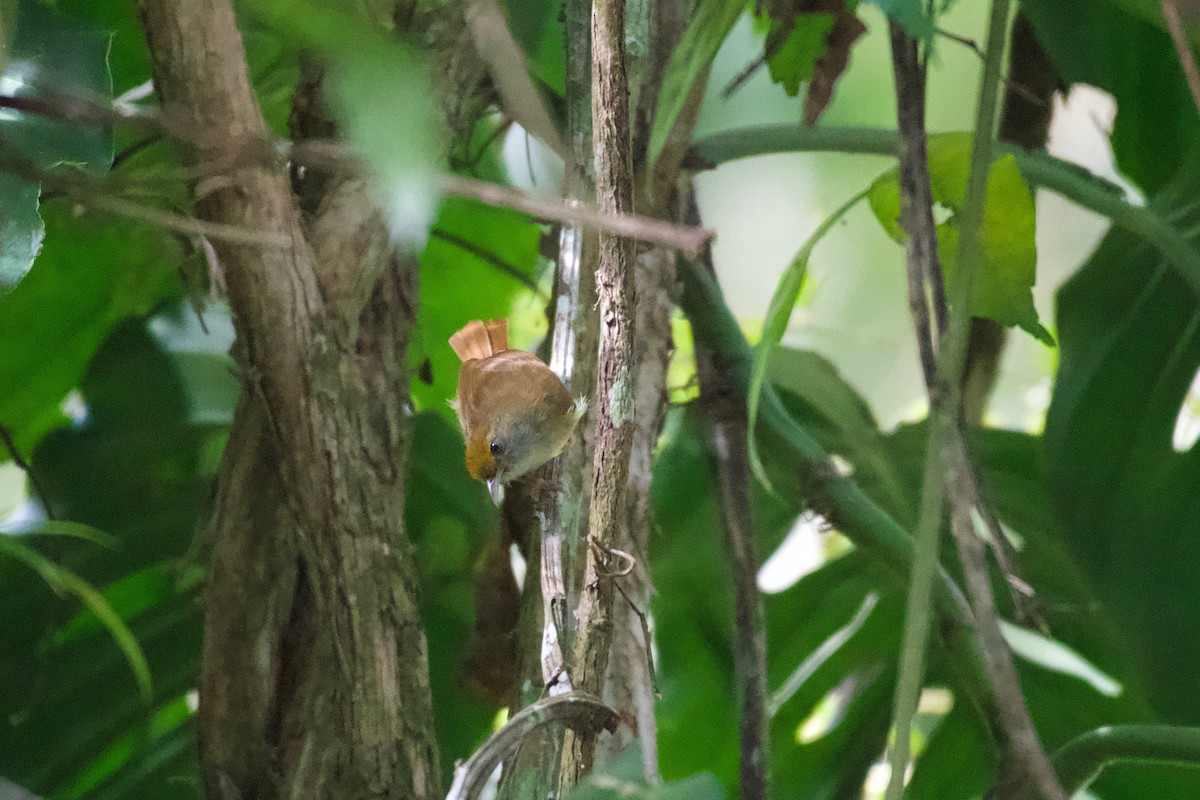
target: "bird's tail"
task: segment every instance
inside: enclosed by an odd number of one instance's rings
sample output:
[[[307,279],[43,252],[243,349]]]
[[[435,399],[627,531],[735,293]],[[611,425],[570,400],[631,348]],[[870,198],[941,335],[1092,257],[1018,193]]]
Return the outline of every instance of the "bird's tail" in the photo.
[[[474,359],[483,359],[508,349],[507,320],[499,319],[486,321],[476,320],[470,322],[450,337],[449,343],[462,362]]]

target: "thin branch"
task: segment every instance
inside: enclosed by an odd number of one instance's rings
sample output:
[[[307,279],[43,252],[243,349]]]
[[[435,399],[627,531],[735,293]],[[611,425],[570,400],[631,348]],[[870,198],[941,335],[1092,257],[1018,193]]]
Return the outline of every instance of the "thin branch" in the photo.
[[[936,354],[945,328],[946,308],[944,294],[934,295],[932,285],[941,285],[925,132],[924,68],[919,64],[917,42],[895,21],[890,27],[899,126],[901,139],[900,168],[901,222],[909,237],[906,246],[909,299],[931,410],[939,407]],[[886,796],[889,800],[900,800],[910,756],[910,731],[923,682],[928,635],[932,612],[931,596],[938,563],[938,544],[945,498],[943,479],[937,454],[941,450],[940,426],[930,425],[914,557],[909,586],[901,655],[894,698],[893,723],[897,732],[888,756],[890,775]]]
[[[441,192],[471,198],[489,205],[515,209],[549,221],[582,225],[607,234],[663,246],[692,255],[698,253],[713,236],[712,232],[704,229],[686,227],[624,211],[620,212],[600,210],[586,205],[543,200],[513,187],[502,186],[460,176],[446,175],[439,180]]]
[[[1161,0],[1160,6],[1187,82],[1190,91],[1198,112],[1200,112],[1200,74],[1195,57],[1185,31],[1177,8],[1173,0]]]
[[[750,495],[751,470],[748,445],[748,416],[746,395],[738,393],[718,354],[697,340],[696,355],[701,402],[711,430],[714,467],[725,547],[730,564],[730,579],[735,605],[734,674],[740,697],[740,797],[744,800],[762,800],[767,796],[768,728],[765,624],[757,586],[758,557],[755,546]],[[703,270],[715,280],[711,251],[706,249],[699,260]],[[694,195],[689,202],[689,222],[699,222]]]
[[[495,733],[465,762],[456,767],[452,785],[445,800],[474,800],[479,797],[492,773],[500,763],[515,752],[523,740],[536,730],[544,726],[556,724],[587,735],[594,735],[603,730],[611,732],[617,727],[618,715],[603,702],[582,693],[573,692],[538,701],[516,714],[499,730]]]
[[[0,439],[14,464],[25,473],[35,497],[43,509],[47,517],[52,520],[57,519],[49,500],[49,495],[33,470],[30,464],[24,457],[17,446],[12,432],[6,425],[0,424]]]
[[[926,452],[927,466],[932,461],[945,476],[945,489],[952,501],[952,525],[976,620],[983,666],[998,700],[1003,737],[999,742],[1006,772],[998,789],[1004,794],[1031,781],[1046,800],[1067,800],[1033,725],[1007,643],[1002,636],[981,540],[974,532],[972,512],[979,497],[963,436],[962,382],[971,325],[971,302],[983,252],[982,229],[997,117],[1001,63],[1009,33],[1011,0],[993,0],[973,136],[966,196],[960,216],[956,287],[949,328],[940,349],[934,389],[930,393],[930,449]]]
[[[251,229],[233,224],[203,220],[176,214],[116,197],[93,194],[77,190],[71,193],[72,199],[91,207],[168,230],[234,244],[271,248],[289,248],[293,246],[292,238],[283,232]]]

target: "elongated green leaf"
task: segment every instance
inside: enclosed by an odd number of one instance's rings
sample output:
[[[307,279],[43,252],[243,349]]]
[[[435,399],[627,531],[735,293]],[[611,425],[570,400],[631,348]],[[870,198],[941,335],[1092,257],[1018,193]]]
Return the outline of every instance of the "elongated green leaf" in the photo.
[[[98,544],[111,549],[117,545],[117,539],[109,534],[92,526],[81,523],[64,520],[43,520],[31,525],[21,527],[17,533],[26,536],[38,535],[47,536],[58,536],[74,538]]]
[[[852,197],[820,223],[803,245],[782,275],[770,302],[764,322],[762,339],[756,347],[752,375],[747,397],[748,423],[748,439],[751,467],[758,479],[767,487],[771,485],[758,453],[755,434],[759,403],[771,353],[783,337],[807,273],[808,262],[814,248],[836,223],[855,205],[868,195],[865,190]]]
[[[1046,423],[1046,460],[1052,497],[1068,549],[1083,568],[1103,604],[1137,652],[1147,696],[1162,721],[1185,722],[1200,714],[1200,686],[1178,679],[1200,661],[1200,639],[1190,610],[1200,603],[1200,587],[1192,568],[1200,557],[1200,539],[1196,538],[1197,495],[1193,488],[1200,484],[1200,446],[1175,453],[1171,435],[1200,362],[1200,305],[1194,292],[1138,238],[1120,230],[1109,233],[1086,265],[1060,290],[1058,316],[1064,353]],[[1189,233],[1194,244],[1200,231],[1199,162],[1193,159],[1149,205]]]
[[[1002,633],[1015,654],[1037,665],[1083,680],[1101,694],[1109,697],[1119,695],[1122,690],[1121,684],[1100,670],[1065,644],[1001,620]]]
[[[746,7],[746,0],[700,0],[690,23],[681,40],[668,61],[652,124],[647,156],[648,163],[654,164],[661,154],[697,80],[706,75],[722,43]]]
[[[152,694],[152,683],[148,664],[139,644],[125,623],[93,586],[74,573],[54,563],[13,536],[0,535],[0,552],[20,561],[35,571],[58,593],[69,593],[76,596],[100,619],[122,651],[136,679],[143,699],[148,701]]]

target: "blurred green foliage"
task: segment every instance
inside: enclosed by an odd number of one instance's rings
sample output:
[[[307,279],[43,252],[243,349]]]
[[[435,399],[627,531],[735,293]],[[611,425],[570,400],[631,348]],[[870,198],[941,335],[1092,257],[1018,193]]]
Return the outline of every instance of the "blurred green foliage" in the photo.
[[[0,280],[13,287],[0,297],[0,418],[38,480],[16,523],[36,526],[47,508],[59,521],[103,531],[102,537],[25,536],[0,547],[0,775],[48,798],[195,798],[200,794],[192,722],[201,632],[202,547],[197,544],[242,378],[228,355],[234,325],[219,303],[198,314],[214,277],[195,240],[81,209],[60,196],[43,197],[11,170],[0,173]],[[1041,735],[1051,750],[1098,726],[1130,722],[1200,722],[1200,689],[1189,677],[1200,654],[1197,532],[1200,449],[1175,442],[1180,410],[1200,363],[1200,302],[1144,241],[1124,232],[1110,234],[1059,295],[1055,323],[1063,353],[1044,435],[975,430],[972,441],[988,497],[1019,544],[1022,575],[1036,588],[1052,638],[1122,687],[1114,697],[1077,662],[1018,661],[1022,685]],[[463,689],[463,671],[475,622],[474,570],[499,528],[497,511],[461,467],[461,439],[445,402],[454,391],[456,362],[445,341],[465,320],[503,316],[544,280],[539,240],[551,230],[517,213],[452,198],[436,206],[418,180],[418,206],[394,207],[421,236],[421,303],[410,356],[415,407],[405,529],[416,545],[439,745],[446,769],[477,747],[493,726],[496,709]],[[693,403],[671,410],[655,466],[652,499],[656,522],[648,557],[656,589],[652,609],[662,696],[657,705],[663,787],[641,786],[633,762],[620,760],[576,797],[715,798],[734,792],[739,762],[732,608],[706,428]],[[904,600],[902,583],[864,553],[844,547],[779,593],[765,595],[770,687],[776,692],[771,729],[773,796],[785,800],[856,800],[887,742]],[[1114,141],[1118,165],[1172,223],[1200,239],[1197,119],[1165,32],[1112,1],[1024,2],[1062,77],[1111,90],[1119,104]],[[438,145],[414,96],[430,94],[425,62],[374,33],[336,25],[342,14],[311,3],[263,4],[239,5],[252,77],[273,130],[283,135],[302,50],[321,53],[342,70],[335,110],[358,151],[387,185],[435,174]],[[886,432],[835,362],[782,345],[775,325],[761,367],[792,413],[882,507],[907,526],[914,523],[926,433],[921,423]],[[65,88],[104,102],[150,79],[146,48],[129,3],[24,0],[9,71],[23,52]],[[167,175],[183,166],[178,150],[161,140],[135,149],[131,132],[6,113],[0,120],[0,155],[49,165],[66,161],[117,179]],[[950,690],[952,706],[923,714],[910,798],[970,798],[986,788],[995,764],[988,736],[936,651],[927,683]],[[1002,160],[994,167],[984,235],[991,269],[976,311],[1044,335],[1029,298],[1034,276],[1032,197]],[[656,118],[651,159],[747,3],[704,1],[669,64]],[[753,486],[755,534],[763,558],[776,551],[802,516],[806,483],[785,447],[764,435],[759,450],[776,495]],[[504,3],[535,80],[549,95],[563,92],[564,50],[556,3]],[[1104,800],[1179,799],[1200,795],[1200,773],[1193,769],[1125,765],[1108,769],[1091,790]],[[962,137],[933,140],[934,191],[949,213],[941,232],[950,238],[964,170]],[[770,59],[783,96],[811,73],[812,50],[788,47]],[[878,1],[912,31],[932,36],[926,2]],[[84,603],[28,567],[33,562],[79,578],[104,604]],[[892,234],[898,206],[893,175],[872,190],[876,214]],[[184,188],[155,179],[142,199],[178,212]],[[150,680],[138,683],[136,654],[116,642],[107,608],[136,641]],[[498,145],[475,166],[492,181],[506,179]],[[775,315],[790,313],[798,282],[795,269]],[[23,249],[45,225],[44,244]]]

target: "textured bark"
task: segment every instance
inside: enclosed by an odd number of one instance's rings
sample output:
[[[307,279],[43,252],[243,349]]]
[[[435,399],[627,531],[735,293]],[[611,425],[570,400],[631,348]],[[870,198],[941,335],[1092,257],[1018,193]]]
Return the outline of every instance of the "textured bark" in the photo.
[[[227,280],[245,383],[222,468],[211,530],[213,563],[208,585],[198,733],[204,782],[210,798],[333,797],[431,797],[438,794],[439,770],[433,734],[425,640],[420,624],[412,549],[403,534],[404,472],[408,446],[406,348],[415,302],[415,262],[390,253],[382,220],[353,176],[333,175],[309,220],[303,218],[283,163],[245,161],[197,201],[197,215],[207,220],[286,234],[292,246],[275,248],[214,244]],[[265,142],[269,133],[254,97],[232,8],[226,0],[145,0],[140,9],[162,104],[198,129],[222,134],[196,146],[196,159],[213,162],[231,147]]]
[[[601,234],[596,284],[599,301],[599,346],[593,410],[595,421],[593,469],[584,575],[575,617],[577,627],[569,666],[575,689],[597,695],[603,690],[613,633],[613,570],[620,564],[608,550],[627,548],[626,507],[630,453],[633,431],[634,252],[631,241]],[[633,172],[631,155],[629,98],[624,59],[624,0],[597,0],[592,10],[592,123],[598,209],[607,213],[632,212]],[[570,733],[565,737],[562,782],[570,787],[591,770],[595,749],[595,736]]]
[[[509,711],[512,717],[542,697],[552,676],[556,692],[566,688],[568,677],[548,675],[548,655],[566,658],[572,634],[568,609],[574,602],[582,556],[581,529],[587,520],[592,459],[591,425],[595,408],[590,408],[578,428],[583,434],[572,439],[559,458],[539,471],[529,487],[532,512],[513,520],[513,527],[524,534],[526,571],[517,636],[520,687]],[[574,395],[585,395],[594,382],[597,346],[595,273],[598,255],[597,236],[592,232],[568,223],[559,232],[554,296],[547,312],[553,332],[544,355]],[[564,9],[567,40],[565,144],[569,153],[564,188],[568,201],[588,201],[594,194],[591,131],[591,0],[565,0]],[[541,728],[530,734],[506,763],[499,795],[503,800],[559,796],[564,736],[560,730]],[[562,575],[562,597],[552,597],[544,593],[544,562]],[[553,624],[558,652],[551,655],[547,639]]]

